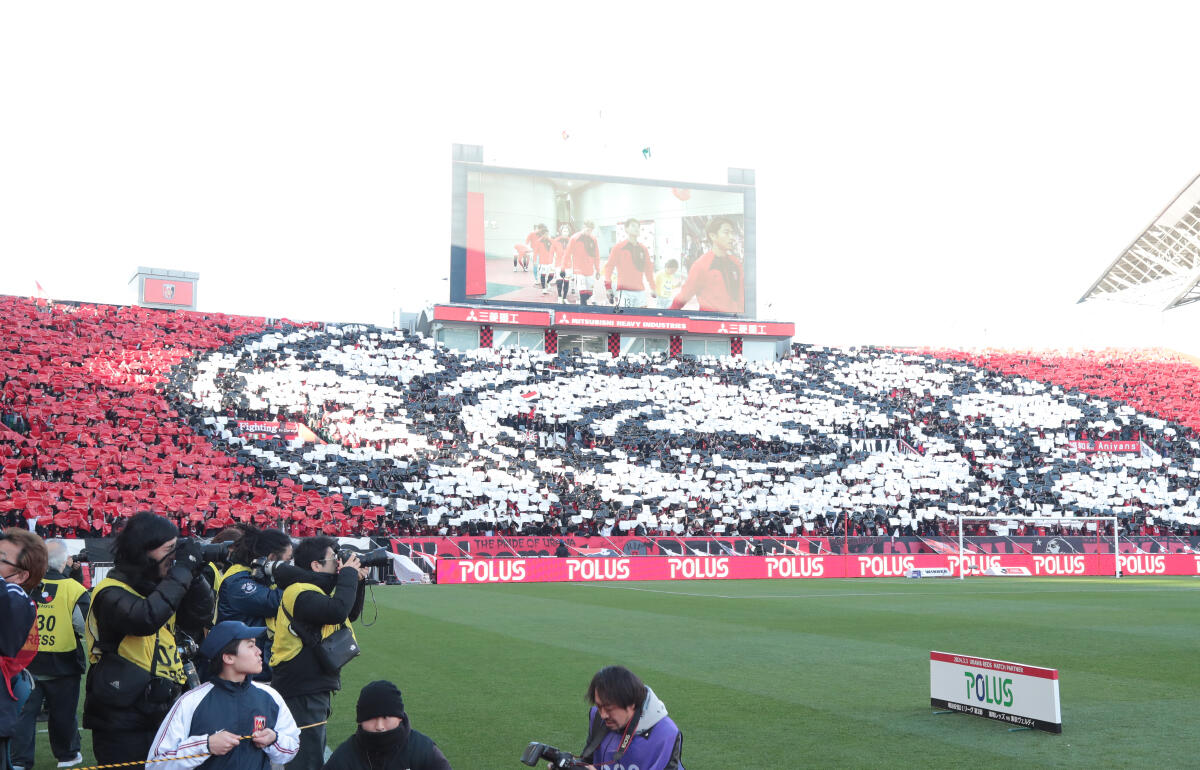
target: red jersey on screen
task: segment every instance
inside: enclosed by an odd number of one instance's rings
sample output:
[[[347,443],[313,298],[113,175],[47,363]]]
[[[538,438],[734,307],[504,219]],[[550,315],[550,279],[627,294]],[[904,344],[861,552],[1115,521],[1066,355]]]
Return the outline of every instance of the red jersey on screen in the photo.
[[[548,236],[536,236],[531,244],[535,256],[539,265],[550,265],[552,262],[551,243]]]
[[[567,268],[573,270],[575,274],[594,275],[599,268],[598,241],[584,230],[572,236],[568,243],[566,255],[564,261]]]
[[[613,247],[603,270],[603,276],[606,283],[611,280],[614,269],[617,273],[617,283],[613,288],[624,291],[643,291],[648,286],[650,291],[655,291],[655,283],[652,261],[645,246],[637,242],[626,239]]]
[[[671,305],[671,309],[682,309],[693,296],[697,298],[700,310],[708,312],[744,312],[744,272],[740,259],[732,254],[723,258],[717,258],[711,250],[696,260],[690,269],[686,280]]]
[[[560,268],[564,267],[565,257],[569,240],[568,236],[560,236],[553,239],[551,243],[551,250],[555,267]]]
[[[523,244],[515,244],[514,249],[517,255],[524,256],[530,253],[530,249],[527,245]]]

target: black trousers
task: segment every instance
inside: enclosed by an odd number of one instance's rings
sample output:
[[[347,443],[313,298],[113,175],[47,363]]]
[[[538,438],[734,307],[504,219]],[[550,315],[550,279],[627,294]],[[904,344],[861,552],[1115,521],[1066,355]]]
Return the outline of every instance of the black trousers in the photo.
[[[318,770],[324,765],[325,759],[324,755],[326,743],[326,725],[314,726],[301,731],[299,750],[296,755],[285,767],[289,770]],[[285,697],[284,701],[290,711],[297,726],[302,727],[310,724],[327,721],[331,713],[331,692],[324,692],[315,694]]]
[[[48,711],[48,729],[51,752],[58,761],[72,760],[81,749],[81,741],[77,721],[77,711],[80,689],[80,676],[68,676],[58,678],[37,680],[33,689],[21,712],[16,731],[11,743],[12,765],[29,769],[34,767],[35,751],[36,719],[44,700]]]
[[[131,762],[146,762],[157,728],[151,730],[141,731],[120,731],[95,729],[91,730],[94,756],[97,764],[111,764]]]

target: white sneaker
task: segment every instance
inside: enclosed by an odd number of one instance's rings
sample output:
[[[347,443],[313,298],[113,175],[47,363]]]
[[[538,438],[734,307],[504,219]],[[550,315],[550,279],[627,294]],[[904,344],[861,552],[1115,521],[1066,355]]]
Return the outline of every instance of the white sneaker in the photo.
[[[83,760],[82,754],[77,752],[74,758],[64,761],[57,762],[57,768],[65,768],[72,767],[81,763]]]

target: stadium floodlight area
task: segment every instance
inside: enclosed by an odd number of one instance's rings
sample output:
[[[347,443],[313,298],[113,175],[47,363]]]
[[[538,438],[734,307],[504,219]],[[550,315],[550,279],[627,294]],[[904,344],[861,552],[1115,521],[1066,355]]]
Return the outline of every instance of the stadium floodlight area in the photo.
[[[1088,523],[1093,523],[1092,529],[1098,539],[1111,543],[1114,561],[1114,577],[1121,578],[1119,519],[1115,516],[1024,517],[1017,519],[1010,515],[994,516],[975,516],[957,515],[958,535],[959,578],[965,580],[967,555],[983,555],[977,548],[968,552],[970,536],[964,536],[964,522],[993,522],[991,529],[998,534],[1006,537],[1008,528],[1017,523],[1044,525],[1058,523],[1085,528]],[[1103,533],[1100,526],[1103,521],[1111,524],[1113,533],[1111,537]]]
[[[1164,311],[1200,301],[1200,175],[1169,204],[1137,239],[1121,253],[1080,299],[1080,303],[1091,300],[1111,300],[1140,305],[1161,306]]]

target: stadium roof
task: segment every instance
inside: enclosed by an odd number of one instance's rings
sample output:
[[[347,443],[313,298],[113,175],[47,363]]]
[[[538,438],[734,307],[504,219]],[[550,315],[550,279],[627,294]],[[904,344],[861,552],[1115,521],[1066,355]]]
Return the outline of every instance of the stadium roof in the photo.
[[[1141,305],[1162,306],[1163,311],[1200,301],[1200,179],[1199,175],[1162,211],[1141,235],[1125,249],[1081,298],[1079,302],[1097,299],[1104,299]]]

